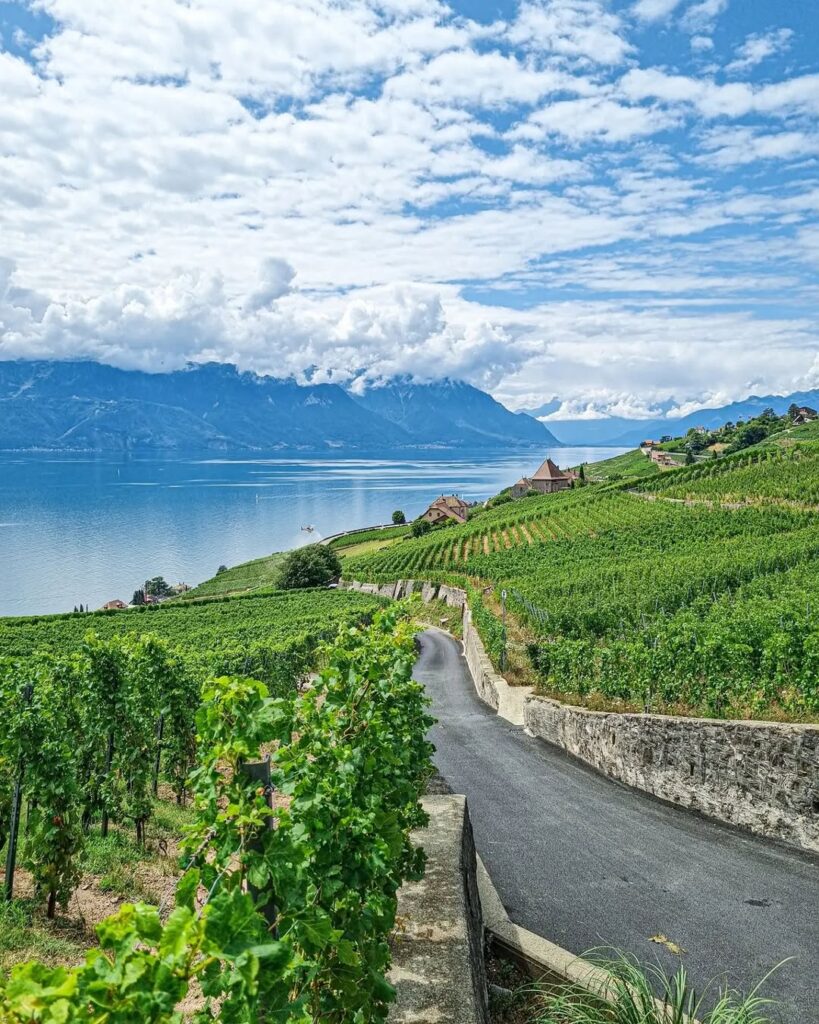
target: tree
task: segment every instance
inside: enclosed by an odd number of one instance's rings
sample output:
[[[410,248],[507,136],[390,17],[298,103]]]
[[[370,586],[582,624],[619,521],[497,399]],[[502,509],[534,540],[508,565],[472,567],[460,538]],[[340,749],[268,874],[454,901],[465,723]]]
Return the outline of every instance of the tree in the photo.
[[[218,575],[228,571],[228,567],[226,565],[222,564],[218,567],[216,575]]]
[[[140,606],[145,605],[146,601],[146,596],[144,590],[140,588],[136,590],[133,595],[131,603],[135,606]]]
[[[586,480],[584,464],[581,464],[579,468],[579,472],[578,474],[579,480],[584,481]]]
[[[402,510],[395,510],[392,514],[392,520],[393,524],[398,525],[402,525],[406,523],[406,519],[405,514]]]
[[[685,465],[690,465],[694,464],[695,460],[693,452],[689,449],[686,454],[685,459]]]
[[[159,597],[167,597],[172,593],[172,589],[161,575],[145,581],[144,589],[146,596]]]
[[[411,526],[411,533],[412,537],[420,537],[430,532],[432,528],[431,524],[426,520],[422,518],[414,520]]]
[[[301,589],[326,585],[338,578],[341,572],[341,563],[334,550],[326,545],[313,544],[291,551],[282,563],[278,578],[278,586],[282,589]]]

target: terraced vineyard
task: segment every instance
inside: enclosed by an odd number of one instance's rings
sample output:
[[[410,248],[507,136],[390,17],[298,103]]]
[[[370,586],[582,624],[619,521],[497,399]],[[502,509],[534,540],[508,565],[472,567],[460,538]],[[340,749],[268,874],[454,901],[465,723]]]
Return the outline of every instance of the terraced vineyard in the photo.
[[[641,493],[653,493],[668,497],[687,499],[695,498],[725,502],[770,501],[788,501],[819,506],[819,444],[801,444],[788,448],[777,449],[769,447],[752,450],[725,459],[702,463],[656,479],[641,481],[636,487]]]
[[[264,592],[227,599],[215,599],[189,603],[169,603],[127,611],[0,619],[0,657],[23,657],[36,652],[65,653],[77,648],[90,630],[102,639],[134,633],[149,633],[168,642],[198,674],[251,674],[269,683],[285,685],[312,662],[318,642],[336,635],[340,627],[369,619],[383,602],[369,596],[329,590]]]
[[[351,577],[360,570],[388,580],[425,572],[460,571],[470,565],[475,558],[515,547],[575,536],[580,533],[588,533],[604,527],[610,516],[610,506],[605,502],[595,501],[602,492],[587,490],[535,498],[530,497],[483,512],[464,526],[443,527],[417,540],[406,538],[386,551],[361,558],[351,557],[345,561],[345,576]]]
[[[819,461],[811,449],[782,455],[746,454],[716,464],[713,476],[696,466],[643,481],[639,488],[664,496],[687,495],[690,487],[700,485],[703,502],[648,501],[623,489],[601,486],[521,501],[481,514],[464,528],[447,528],[419,541],[404,540],[392,550],[345,562],[345,577],[368,580],[456,577],[508,589],[512,606],[532,633],[531,658],[546,691],[585,701],[595,694],[626,705],[730,716],[767,715],[803,718],[819,717],[819,597],[815,561],[819,553],[819,516],[810,502],[819,492]],[[708,502],[730,495],[742,508],[712,507]]]

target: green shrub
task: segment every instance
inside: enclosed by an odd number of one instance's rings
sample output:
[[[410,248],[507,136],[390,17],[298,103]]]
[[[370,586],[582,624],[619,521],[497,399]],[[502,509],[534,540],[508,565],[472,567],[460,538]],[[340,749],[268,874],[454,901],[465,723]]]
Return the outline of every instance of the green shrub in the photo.
[[[341,563],[335,551],[327,545],[314,544],[296,549],[286,556],[279,571],[278,583],[279,587],[286,590],[310,588],[324,586],[337,579],[341,572]]]

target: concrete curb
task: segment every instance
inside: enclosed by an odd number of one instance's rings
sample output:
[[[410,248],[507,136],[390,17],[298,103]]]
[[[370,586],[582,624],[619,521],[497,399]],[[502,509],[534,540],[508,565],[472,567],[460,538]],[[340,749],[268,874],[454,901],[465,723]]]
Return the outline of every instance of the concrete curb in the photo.
[[[391,1024],[488,1024],[488,999],[485,976],[483,923],[477,877],[477,860],[466,798],[459,795],[431,795],[423,798],[422,803],[430,818],[428,827],[413,834],[414,841],[423,847],[427,856],[426,873],[420,882],[406,883],[398,894],[398,915],[401,926],[393,942],[393,963],[389,978],[396,988],[397,996],[388,1016]]]

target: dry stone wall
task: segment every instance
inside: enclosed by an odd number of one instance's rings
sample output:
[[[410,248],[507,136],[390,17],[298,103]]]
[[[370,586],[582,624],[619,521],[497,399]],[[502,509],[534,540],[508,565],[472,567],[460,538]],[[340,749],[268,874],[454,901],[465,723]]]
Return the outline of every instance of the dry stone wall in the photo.
[[[819,852],[819,727],[748,721],[728,721],[642,714],[605,713],[569,706],[543,697],[529,697],[524,708],[524,722],[531,733],[562,748],[602,772],[629,785],[689,809],[808,850]]]
[[[597,712],[530,695],[523,707],[523,724],[534,735],[567,751],[602,773],[659,798],[767,837],[819,854],[819,727],[812,725],[702,719],[658,715]],[[497,711],[511,687],[495,670],[472,621],[464,590],[414,581],[401,581],[386,585],[347,583],[350,588],[398,599],[418,592],[426,602],[437,597],[462,611],[464,653],[480,698]]]

